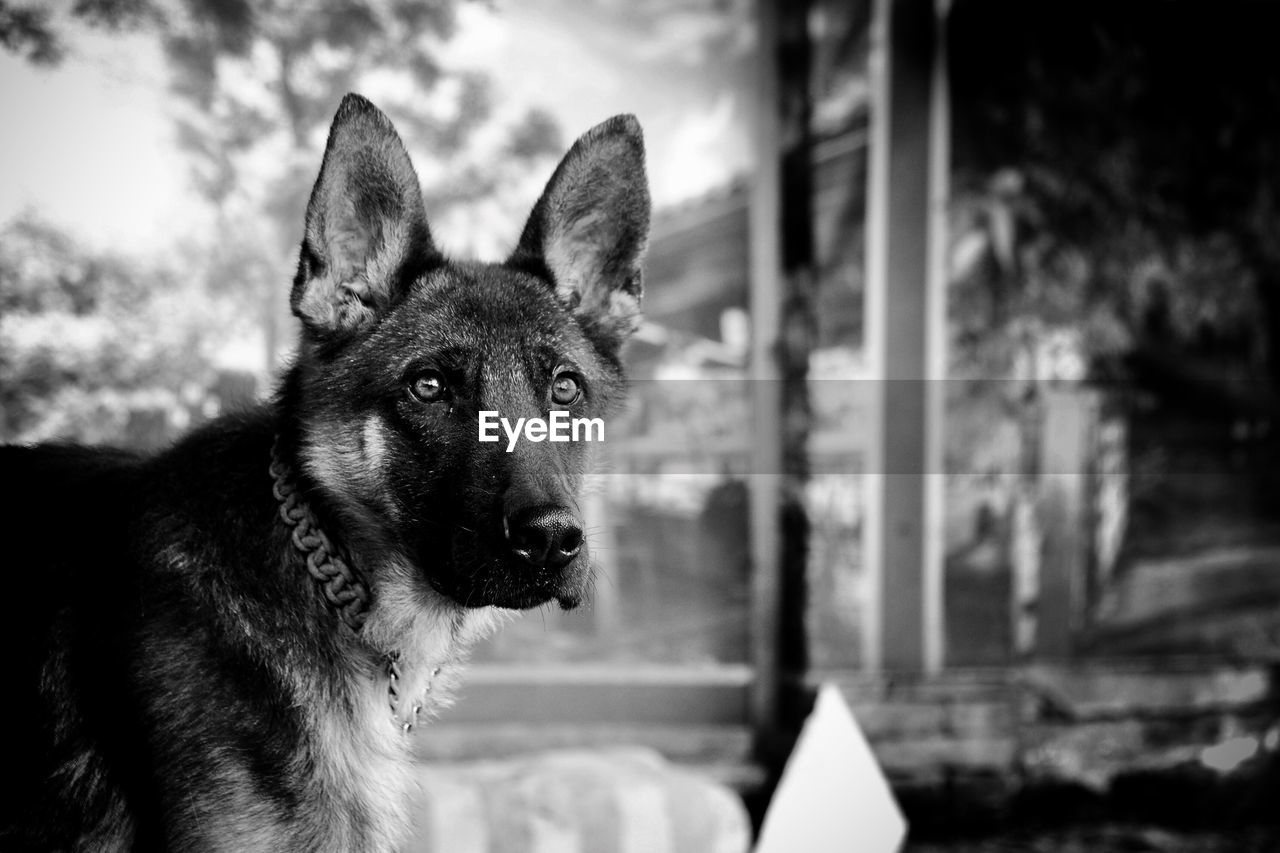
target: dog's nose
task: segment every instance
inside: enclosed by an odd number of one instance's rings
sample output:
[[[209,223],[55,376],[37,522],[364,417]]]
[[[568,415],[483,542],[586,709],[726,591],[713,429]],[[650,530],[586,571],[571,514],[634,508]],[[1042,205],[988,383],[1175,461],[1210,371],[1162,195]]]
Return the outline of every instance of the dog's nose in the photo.
[[[556,569],[562,568],[581,552],[583,533],[579,522],[567,509],[557,506],[540,506],[523,510],[508,519],[507,535],[511,549],[520,558],[534,567]]]

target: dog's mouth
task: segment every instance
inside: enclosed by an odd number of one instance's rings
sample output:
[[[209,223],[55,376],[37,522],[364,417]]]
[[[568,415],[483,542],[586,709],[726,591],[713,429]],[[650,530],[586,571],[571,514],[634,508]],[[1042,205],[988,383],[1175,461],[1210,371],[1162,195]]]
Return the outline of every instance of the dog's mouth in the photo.
[[[577,609],[586,598],[591,578],[591,559],[579,512],[560,503],[532,503],[516,508],[502,502],[487,500],[477,505],[423,507],[419,516],[432,522],[418,525],[402,540],[433,590],[465,608],[495,607],[514,610],[532,609],[554,602],[563,610]]]
[[[454,517],[453,524],[432,526],[419,541],[419,556],[441,555],[445,558],[419,560],[431,587],[465,607],[501,607],[505,610],[529,610],[554,601],[563,610],[572,610],[584,600],[590,577],[590,556],[578,514],[556,503],[540,503],[515,510],[503,506],[487,507],[478,512],[462,512]],[[447,543],[441,540],[447,529]]]
[[[578,553],[562,565],[554,567],[533,565],[513,552],[500,527],[496,536],[478,536],[471,532],[474,528],[460,527],[445,560],[420,559],[417,564],[424,567],[426,580],[439,593],[467,608],[492,607],[516,610],[527,610],[545,605],[553,601],[564,611],[580,607],[585,597],[590,571],[586,543],[582,542]],[[419,547],[419,556],[441,552],[438,543],[422,542]]]
[[[577,608],[581,602],[581,592],[574,590],[569,590],[559,586],[549,589],[532,586],[524,589],[514,587],[494,596],[490,605],[507,609],[521,610],[532,609],[554,601],[565,611]]]
[[[475,608],[490,606],[514,610],[528,610],[555,601],[562,610],[572,610],[581,605],[584,596],[583,583],[569,581],[563,578],[547,579],[521,577],[521,570],[528,567],[496,565],[472,572],[430,572],[426,578],[434,589],[464,607]]]

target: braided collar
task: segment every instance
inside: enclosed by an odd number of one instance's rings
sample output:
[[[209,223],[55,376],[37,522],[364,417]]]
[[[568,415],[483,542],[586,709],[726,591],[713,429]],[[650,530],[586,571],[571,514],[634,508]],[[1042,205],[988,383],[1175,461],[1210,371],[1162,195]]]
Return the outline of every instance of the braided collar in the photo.
[[[279,441],[278,436],[272,448],[272,458],[269,470],[273,480],[273,493],[279,503],[279,516],[292,529],[291,538],[296,549],[304,555],[308,571],[319,584],[327,600],[338,612],[344,622],[355,632],[359,632],[366,618],[370,600],[368,587],[355,570],[337,551],[321,529],[308,503],[302,498],[288,465],[281,460],[279,453]]]
[[[308,571],[319,584],[326,599],[347,626],[354,632],[359,633],[367,617],[371,598],[368,586],[355,569],[339,552],[321,529],[309,505],[302,497],[288,465],[281,460],[278,435],[273,445],[269,471],[273,480],[273,493],[279,504],[279,516],[291,530],[291,541],[296,550],[304,556]],[[427,694],[431,691],[431,680],[440,674],[440,668],[435,666],[417,696],[404,693],[400,685],[403,680],[398,651],[386,655],[384,664],[388,682],[388,701],[393,722],[405,732],[410,731],[417,722]]]

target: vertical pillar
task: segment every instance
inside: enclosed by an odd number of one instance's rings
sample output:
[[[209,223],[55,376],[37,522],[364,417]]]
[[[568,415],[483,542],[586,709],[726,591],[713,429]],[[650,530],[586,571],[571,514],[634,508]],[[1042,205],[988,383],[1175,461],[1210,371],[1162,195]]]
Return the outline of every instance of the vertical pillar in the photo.
[[[778,83],[774,48],[777,30],[775,0],[757,0],[759,96],[755,104],[754,141],[754,174],[749,207],[749,294],[751,329],[748,376],[753,408],[752,473],[748,480],[752,605],[750,658],[755,674],[751,703],[752,722],[758,731],[770,732],[777,727],[778,647],[781,537],[780,522],[782,451],[780,412],[782,404],[780,370],[774,355],[781,313],[781,261],[779,223],[780,198],[779,123],[777,112]]]
[[[1089,537],[1089,463],[1097,426],[1099,402],[1096,394],[1076,388],[1048,388],[1044,394],[1045,409],[1040,467],[1041,486],[1040,509],[1043,540],[1034,650],[1037,657],[1062,659],[1071,657],[1075,638],[1084,625],[1091,544]]]
[[[759,7],[761,90],[757,105],[756,170],[751,209],[751,307],[753,326],[750,375],[754,389],[755,423],[751,511],[755,618],[753,637],[757,677],[756,722],[766,728],[777,722],[779,673],[805,667],[803,617],[809,530],[804,491],[808,476],[808,441],[811,418],[808,391],[808,358],[813,339],[814,258],[811,135],[809,4],[806,0],[761,0]]]
[[[949,164],[947,92],[944,47],[945,0],[876,0],[873,24],[871,138],[866,237],[866,281],[865,346],[874,387],[870,395],[867,492],[863,542],[868,594],[864,641],[864,668],[936,672],[943,664],[942,568],[944,480],[942,434],[945,368],[946,205]]]

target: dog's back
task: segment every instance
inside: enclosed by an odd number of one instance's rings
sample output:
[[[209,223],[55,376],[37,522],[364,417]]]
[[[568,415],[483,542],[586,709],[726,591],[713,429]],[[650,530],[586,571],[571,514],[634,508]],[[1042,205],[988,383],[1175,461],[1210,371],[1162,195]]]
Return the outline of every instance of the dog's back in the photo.
[[[6,773],[26,781],[16,796],[0,801],[0,849],[180,849],[186,831],[214,838],[221,822],[230,836],[237,821],[272,826],[283,812],[272,798],[298,786],[286,778],[302,748],[300,717],[282,710],[291,704],[271,643],[315,646],[310,578],[275,557],[287,535],[275,529],[276,509],[267,470],[273,434],[265,410],[254,417],[228,417],[212,423],[155,457],[145,459],[122,451],[66,447],[0,448],[0,469],[16,500],[3,525],[22,569],[10,576],[11,612],[0,624],[0,636],[17,661],[3,706],[5,732],[16,733],[6,753]],[[268,805],[256,809],[245,795]]]
[[[118,834],[129,829],[111,816],[122,805],[91,793],[99,785],[85,784],[102,771],[84,760],[77,790],[86,795],[83,809],[72,813],[59,805],[59,791],[74,760],[72,744],[83,741],[87,733],[78,709],[85,706],[103,714],[100,723],[116,716],[121,699],[119,688],[97,692],[88,678],[103,660],[79,659],[70,652],[78,637],[96,636],[89,650],[112,644],[112,638],[92,616],[112,610],[123,590],[111,581],[133,577],[122,559],[133,491],[129,484],[137,472],[138,458],[120,451],[55,446],[32,448],[0,448],[0,466],[7,495],[3,529],[11,560],[4,584],[9,600],[6,617],[0,620],[0,644],[9,659],[6,689],[0,712],[7,741],[5,752],[6,774],[14,783],[0,808],[0,848],[42,850],[70,847],[99,825],[116,837],[100,836],[101,841],[125,840]],[[90,702],[83,704],[73,695],[91,691]]]
[[[14,653],[21,667],[44,657],[30,654],[33,648],[47,649],[56,620],[88,596],[92,600],[111,585],[106,580],[122,573],[120,557],[135,494],[132,484],[137,478],[139,458],[124,451],[55,445],[36,447],[0,447],[0,463],[7,506],[1,527],[10,557],[4,585],[9,597],[8,615],[0,623],[4,650]],[[23,732],[25,736],[14,739],[17,746],[25,745],[30,729],[4,729],[8,732]],[[31,709],[3,702],[4,713],[25,712]],[[32,682],[23,671],[20,677],[24,684]]]
[[[340,652],[317,637],[310,577],[275,558],[286,535],[275,530],[276,508],[267,471],[273,433],[265,412],[254,418],[223,418],[155,457],[145,459],[119,451],[66,447],[0,448],[6,486],[23,499],[6,515],[5,531],[19,551],[8,588],[13,606],[0,627],[5,649],[15,656],[3,709],[4,731],[13,735],[6,753],[6,774],[25,783],[0,802],[0,850],[99,849],[190,849],[196,838],[258,837],[264,850],[282,844],[304,850],[309,826],[324,826],[322,803],[311,803],[317,816],[298,833],[267,834],[289,821],[290,808],[305,807],[303,715],[296,709],[272,645],[292,645],[335,658]]]

